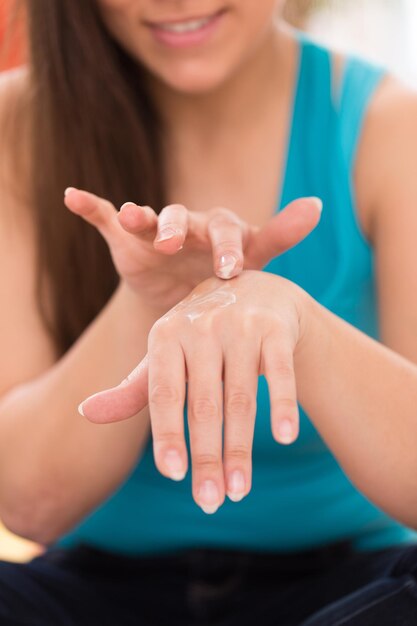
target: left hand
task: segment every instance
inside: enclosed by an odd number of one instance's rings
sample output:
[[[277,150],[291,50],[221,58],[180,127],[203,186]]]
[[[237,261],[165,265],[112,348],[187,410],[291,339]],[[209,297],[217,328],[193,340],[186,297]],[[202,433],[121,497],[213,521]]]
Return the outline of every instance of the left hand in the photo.
[[[206,513],[214,513],[223,502],[226,494],[234,501],[242,499],[251,489],[251,454],[255,419],[258,376],[263,374],[267,378],[270,393],[272,434],[277,441],[284,444],[292,443],[297,437],[299,425],[293,355],[302,333],[304,292],[294,284],[278,276],[256,271],[245,271],[238,277],[226,282],[214,277],[203,282],[187,297],[156,322],[149,335],[148,354],[130,376],[117,387],[92,396],[82,403],[82,414],[92,421],[101,423],[121,420],[142,410],[148,403],[148,380],[149,384],[149,404],[156,466],[162,474],[175,480],[182,480],[187,470],[187,453],[184,435],[184,407],[186,386],[188,382],[187,401],[193,475],[193,497]],[[224,412],[224,451],[222,455],[222,428]]]

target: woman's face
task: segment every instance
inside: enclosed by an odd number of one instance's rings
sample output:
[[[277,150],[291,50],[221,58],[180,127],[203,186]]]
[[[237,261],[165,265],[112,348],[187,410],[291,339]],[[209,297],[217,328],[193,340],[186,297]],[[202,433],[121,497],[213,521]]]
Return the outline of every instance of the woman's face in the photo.
[[[161,81],[178,91],[186,93],[203,93],[214,89],[228,79],[256,50],[271,33],[277,14],[284,0],[98,0],[106,26],[119,44]]]

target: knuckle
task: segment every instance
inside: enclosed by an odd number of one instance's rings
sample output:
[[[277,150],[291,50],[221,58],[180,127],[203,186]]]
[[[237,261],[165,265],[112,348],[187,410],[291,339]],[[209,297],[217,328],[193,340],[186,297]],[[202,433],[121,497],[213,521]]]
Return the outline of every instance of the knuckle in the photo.
[[[255,408],[255,401],[253,397],[248,393],[244,391],[233,391],[227,396],[226,403],[226,413],[231,416],[242,416],[248,415],[253,413]]]
[[[272,401],[272,403],[274,406],[273,412],[276,419],[284,419],[284,418],[293,420],[298,422],[298,404],[296,398],[291,398],[285,397],[283,398],[279,397]]]
[[[221,457],[217,455],[208,453],[199,453],[193,456],[193,465],[195,469],[203,469],[218,470],[221,465]]]
[[[209,219],[209,226],[212,228],[226,227],[230,227],[239,228],[239,224],[235,217],[230,213],[216,211]]]
[[[215,401],[208,397],[200,397],[191,401],[190,406],[190,411],[192,419],[197,423],[206,423],[214,419],[218,418],[219,414],[219,407]]]
[[[210,220],[215,220],[226,221],[227,223],[240,224],[240,218],[231,210],[224,207],[216,207],[211,210]]]
[[[295,397],[280,397],[276,398],[276,404],[278,408],[281,412],[284,411],[288,413],[294,412],[298,411],[298,406],[297,401]]]
[[[226,450],[225,456],[227,456],[228,460],[247,461],[250,456],[250,447],[245,445],[241,444],[239,445],[234,445],[229,449]]]
[[[206,337],[212,333],[217,319],[219,310],[215,309],[211,311],[206,311],[202,316],[196,319],[193,319],[193,332],[196,337]]]
[[[247,307],[244,311],[237,309],[231,310],[229,314],[230,314],[235,332],[239,332],[240,336],[245,337],[252,337],[254,340],[259,337],[260,333],[259,329],[269,321],[265,320],[265,315],[255,307],[253,308]]]
[[[257,328],[260,323],[264,321],[267,314],[256,305],[245,310],[245,314],[242,318],[242,323],[246,331],[251,331],[254,327]]]
[[[150,389],[149,398],[150,404],[161,406],[168,406],[173,404],[177,405],[180,401],[180,397],[178,391],[173,387],[169,385],[159,384]]]
[[[101,199],[101,205],[103,209],[107,212],[112,213],[115,211],[115,207],[114,206],[109,200],[105,199]]]
[[[169,431],[162,431],[160,432],[153,432],[153,438],[154,446],[158,446],[158,445],[167,443],[172,444],[182,444],[184,440],[183,434],[179,432]]]
[[[156,322],[155,322],[150,331],[148,337],[148,342],[151,347],[157,342],[164,341],[172,336],[172,321],[167,317],[162,317]]]
[[[279,360],[274,363],[273,368],[275,374],[284,379],[288,380],[294,378],[294,369],[292,363],[288,361],[284,360]]]

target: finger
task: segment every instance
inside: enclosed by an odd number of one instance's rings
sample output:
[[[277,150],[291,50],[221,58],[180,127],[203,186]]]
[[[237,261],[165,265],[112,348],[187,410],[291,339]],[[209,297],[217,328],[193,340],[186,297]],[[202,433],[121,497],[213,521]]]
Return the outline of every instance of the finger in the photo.
[[[235,345],[225,357],[224,387],[225,391],[224,412],[224,467],[227,495],[232,501],[237,502],[249,493],[251,486],[252,464],[252,449],[256,411],[256,400],[260,354],[260,347],[253,346],[249,347],[245,346]]]
[[[293,358],[293,350],[290,340],[283,334],[278,332],[268,336],[263,342],[262,353],[263,372],[268,382],[271,410],[271,421],[273,436],[279,443],[286,444],[293,443],[298,436],[299,428],[299,416]]]
[[[82,402],[79,407],[79,412],[86,417],[92,422],[101,424],[119,421],[129,418],[141,411],[148,405],[148,360],[146,356],[141,362],[128,376],[122,383],[116,387],[102,391],[91,396]]]
[[[209,220],[208,225],[208,231],[212,246],[214,271],[219,278],[225,279],[229,279],[238,275],[241,271],[243,267],[243,233],[245,226],[243,222],[232,212],[225,209],[217,209]]]
[[[118,220],[123,229],[129,233],[138,236],[140,240],[152,241],[155,237],[157,228],[158,218],[153,209],[147,206],[140,206],[131,202],[126,202],[121,208],[118,214]]]
[[[157,236],[153,244],[157,250],[165,254],[174,254],[182,248],[187,233],[188,215],[187,209],[184,206],[177,204],[166,206],[158,216],[158,227]]]
[[[84,219],[84,220],[96,228],[107,241],[120,231],[117,221],[117,212],[114,206],[110,202],[91,193],[86,191],[73,188],[67,188],[65,192],[64,201],[67,208]]]
[[[198,350],[186,351],[186,363],[188,375],[187,401],[192,467],[193,496],[197,504],[208,514],[214,513],[223,502],[225,495],[222,456],[222,386],[221,382],[222,366],[222,353],[213,346],[213,342],[204,339],[198,343]]]
[[[296,245],[304,239],[316,227],[320,220],[322,208],[322,203],[320,199],[316,198],[302,198],[291,203],[274,217],[262,228],[255,234],[251,246],[251,258],[255,258],[256,268],[261,268],[273,258],[283,253]]]
[[[165,476],[175,480],[182,480],[187,472],[187,453],[184,434],[185,371],[184,356],[180,345],[171,331],[167,333],[167,327],[155,325],[149,336],[149,403],[155,463],[159,471]]]

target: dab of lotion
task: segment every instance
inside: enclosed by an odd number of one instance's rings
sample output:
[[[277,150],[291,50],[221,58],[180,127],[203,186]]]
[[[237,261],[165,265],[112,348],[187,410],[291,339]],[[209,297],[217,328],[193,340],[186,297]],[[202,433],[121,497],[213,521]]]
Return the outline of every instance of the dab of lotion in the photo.
[[[192,322],[199,318],[203,315],[217,308],[223,308],[231,305],[237,303],[237,297],[232,291],[224,289],[217,289],[214,291],[204,295],[200,295],[194,294],[188,301],[182,302],[177,305],[166,315],[163,317],[167,321],[170,319],[172,314],[183,312],[186,317]]]

